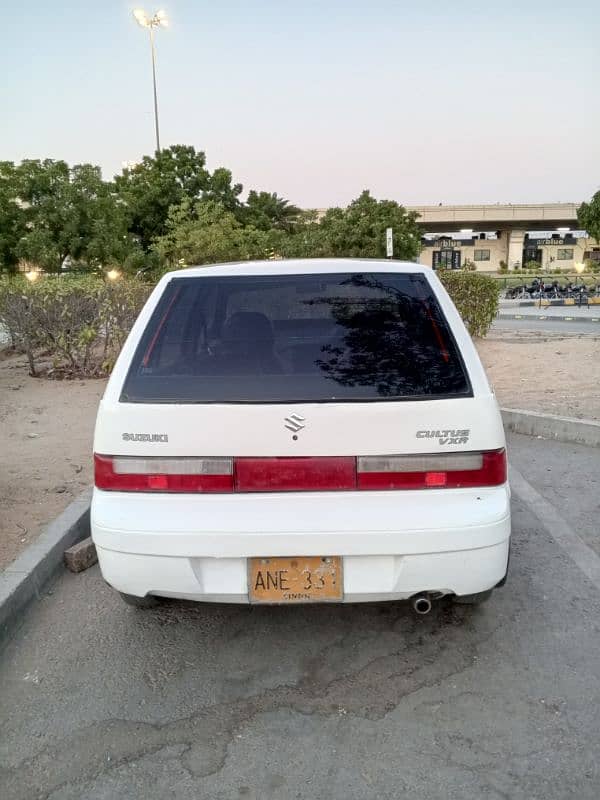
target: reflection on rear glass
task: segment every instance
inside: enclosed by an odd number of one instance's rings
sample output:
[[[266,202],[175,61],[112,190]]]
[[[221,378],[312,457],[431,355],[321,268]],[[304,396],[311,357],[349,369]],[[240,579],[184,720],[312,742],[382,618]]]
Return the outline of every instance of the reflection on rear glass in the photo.
[[[144,333],[123,388],[122,400],[133,402],[311,402],[465,396],[471,392],[456,346],[434,295],[423,275],[386,273],[334,274],[316,275],[250,276],[175,278],[169,283]]]

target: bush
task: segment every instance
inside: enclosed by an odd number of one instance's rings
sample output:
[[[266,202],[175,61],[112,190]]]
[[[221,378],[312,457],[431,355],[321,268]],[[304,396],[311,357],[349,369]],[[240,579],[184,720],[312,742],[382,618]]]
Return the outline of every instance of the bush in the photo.
[[[104,375],[110,370],[132,324],[151,288],[135,280],[125,280],[109,283],[99,278],[63,276],[43,277],[31,283],[18,276],[0,283],[0,322],[7,330],[13,346],[26,353],[31,375],[37,375],[40,355],[52,358],[53,371],[60,375]]]
[[[499,282],[486,274],[448,270],[438,272],[438,276],[450,295],[471,335],[481,337],[486,335],[497,313],[500,288]]]
[[[591,259],[587,259],[584,263],[585,263],[585,271],[594,274],[600,273],[600,261],[595,260]]]

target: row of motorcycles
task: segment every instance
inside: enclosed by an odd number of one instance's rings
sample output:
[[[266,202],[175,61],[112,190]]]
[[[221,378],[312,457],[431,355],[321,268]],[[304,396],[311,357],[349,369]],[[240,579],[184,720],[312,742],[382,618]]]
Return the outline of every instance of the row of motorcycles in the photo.
[[[508,299],[573,299],[578,303],[587,303],[589,297],[600,297],[600,284],[589,286],[582,284],[574,284],[570,282],[566,284],[560,284],[556,279],[551,283],[535,278],[530,285],[522,285],[510,287],[506,290],[505,297]]]

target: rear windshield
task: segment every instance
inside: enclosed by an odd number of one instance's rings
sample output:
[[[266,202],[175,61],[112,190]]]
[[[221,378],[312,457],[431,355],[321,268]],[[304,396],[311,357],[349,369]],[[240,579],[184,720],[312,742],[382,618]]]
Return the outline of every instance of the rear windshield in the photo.
[[[174,278],[168,284],[141,339],[122,390],[121,401],[154,403],[259,403],[394,400],[471,395],[467,374],[447,323],[427,281],[423,274],[377,273],[330,273],[310,275],[246,276]]]

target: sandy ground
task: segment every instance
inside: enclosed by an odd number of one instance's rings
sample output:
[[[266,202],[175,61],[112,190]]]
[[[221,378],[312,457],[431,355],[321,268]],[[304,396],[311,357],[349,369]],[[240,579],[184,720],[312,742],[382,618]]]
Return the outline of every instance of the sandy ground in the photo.
[[[19,552],[34,540],[41,529],[70,503],[93,479],[91,456],[93,429],[97,406],[105,385],[105,380],[55,381],[28,377],[25,360],[21,357],[4,357],[0,350],[0,568],[11,562]]]
[[[600,420],[600,335],[563,334],[532,331],[498,331],[493,331],[483,340],[476,340],[477,348],[502,407],[522,409],[562,416]]]
[[[69,502],[92,481],[91,449],[96,410],[105,385],[103,380],[53,381],[28,377],[24,358],[0,352],[0,568],[10,563]],[[600,337],[499,331],[476,343],[501,405],[580,418],[600,419]]]

